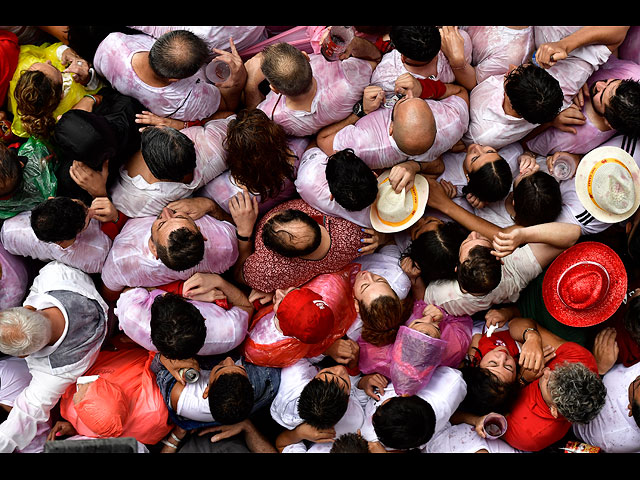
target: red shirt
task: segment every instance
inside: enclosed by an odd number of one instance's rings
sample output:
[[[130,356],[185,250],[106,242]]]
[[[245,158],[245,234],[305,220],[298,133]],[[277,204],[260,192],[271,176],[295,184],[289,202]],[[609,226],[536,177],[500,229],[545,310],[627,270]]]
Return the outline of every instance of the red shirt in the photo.
[[[20,49],[17,36],[12,32],[4,30],[0,30],[0,107],[5,104],[8,90],[10,82],[18,65],[18,60]]]
[[[539,451],[562,439],[567,433],[571,427],[571,423],[558,413],[558,418],[554,418],[542,395],[539,385],[539,378],[522,389],[513,409],[506,417],[508,425],[507,431],[502,439],[515,448],[525,451]],[[581,362],[591,370],[597,373],[597,367],[594,357],[587,349],[573,342],[565,342],[556,351],[556,357],[547,364],[552,370],[566,361],[572,363]]]

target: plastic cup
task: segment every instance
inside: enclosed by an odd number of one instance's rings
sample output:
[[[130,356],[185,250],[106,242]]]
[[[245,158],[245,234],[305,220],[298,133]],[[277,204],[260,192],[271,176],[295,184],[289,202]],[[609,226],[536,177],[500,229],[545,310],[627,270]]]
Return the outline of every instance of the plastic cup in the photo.
[[[225,61],[213,59],[207,66],[205,72],[206,77],[213,83],[222,83],[226,81],[229,77],[231,73],[229,65]]]
[[[506,433],[507,427],[507,419],[502,415],[493,413],[486,416],[483,423],[483,427],[484,431],[489,439],[495,439],[499,438]]]

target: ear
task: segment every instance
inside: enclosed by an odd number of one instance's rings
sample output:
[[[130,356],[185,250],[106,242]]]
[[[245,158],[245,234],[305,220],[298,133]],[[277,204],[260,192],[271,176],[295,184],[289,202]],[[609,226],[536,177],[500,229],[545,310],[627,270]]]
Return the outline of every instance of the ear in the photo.
[[[559,413],[555,405],[554,405],[550,407],[550,410],[551,414],[554,418],[558,418]]]
[[[150,238],[148,243],[150,252],[157,260],[158,258],[157,250],[155,244],[151,238]]]
[[[273,86],[274,85],[269,84],[269,88],[276,94],[280,94],[281,93],[278,89]]]
[[[393,136],[393,121],[390,122],[389,131],[389,136]]]
[[[333,201],[334,199],[334,197],[331,193],[330,195],[330,201]]]
[[[208,397],[209,387],[210,387],[208,384],[207,386],[204,390],[202,395],[203,399],[207,399]]]
[[[311,62],[310,61],[310,57],[308,53],[303,51],[302,50],[303,55],[306,57],[307,61]]]
[[[354,303],[355,309],[357,314],[359,314],[360,309],[358,300],[354,298]]]

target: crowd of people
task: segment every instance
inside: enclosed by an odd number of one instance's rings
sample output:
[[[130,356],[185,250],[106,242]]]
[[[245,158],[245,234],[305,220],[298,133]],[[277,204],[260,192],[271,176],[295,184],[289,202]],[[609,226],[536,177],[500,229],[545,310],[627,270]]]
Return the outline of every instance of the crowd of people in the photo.
[[[640,26],[107,26],[0,26],[0,452],[277,453],[467,453],[640,452],[640,148]]]

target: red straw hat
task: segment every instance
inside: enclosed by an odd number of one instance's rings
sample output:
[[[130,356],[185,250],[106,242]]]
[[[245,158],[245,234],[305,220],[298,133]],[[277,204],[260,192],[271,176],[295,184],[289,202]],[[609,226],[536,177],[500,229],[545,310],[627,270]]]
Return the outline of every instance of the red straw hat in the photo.
[[[543,298],[546,308],[553,317],[565,325],[577,327],[589,327],[605,321],[615,312],[624,299],[627,288],[627,274],[621,259],[610,247],[598,242],[583,242],[575,245],[558,256],[549,267],[543,279]]]
[[[332,331],[334,324],[334,316],[332,311],[320,295],[307,288],[301,288],[289,292],[283,299],[278,307],[276,316],[281,330],[284,335],[296,338],[306,344],[314,344],[322,342]]]

